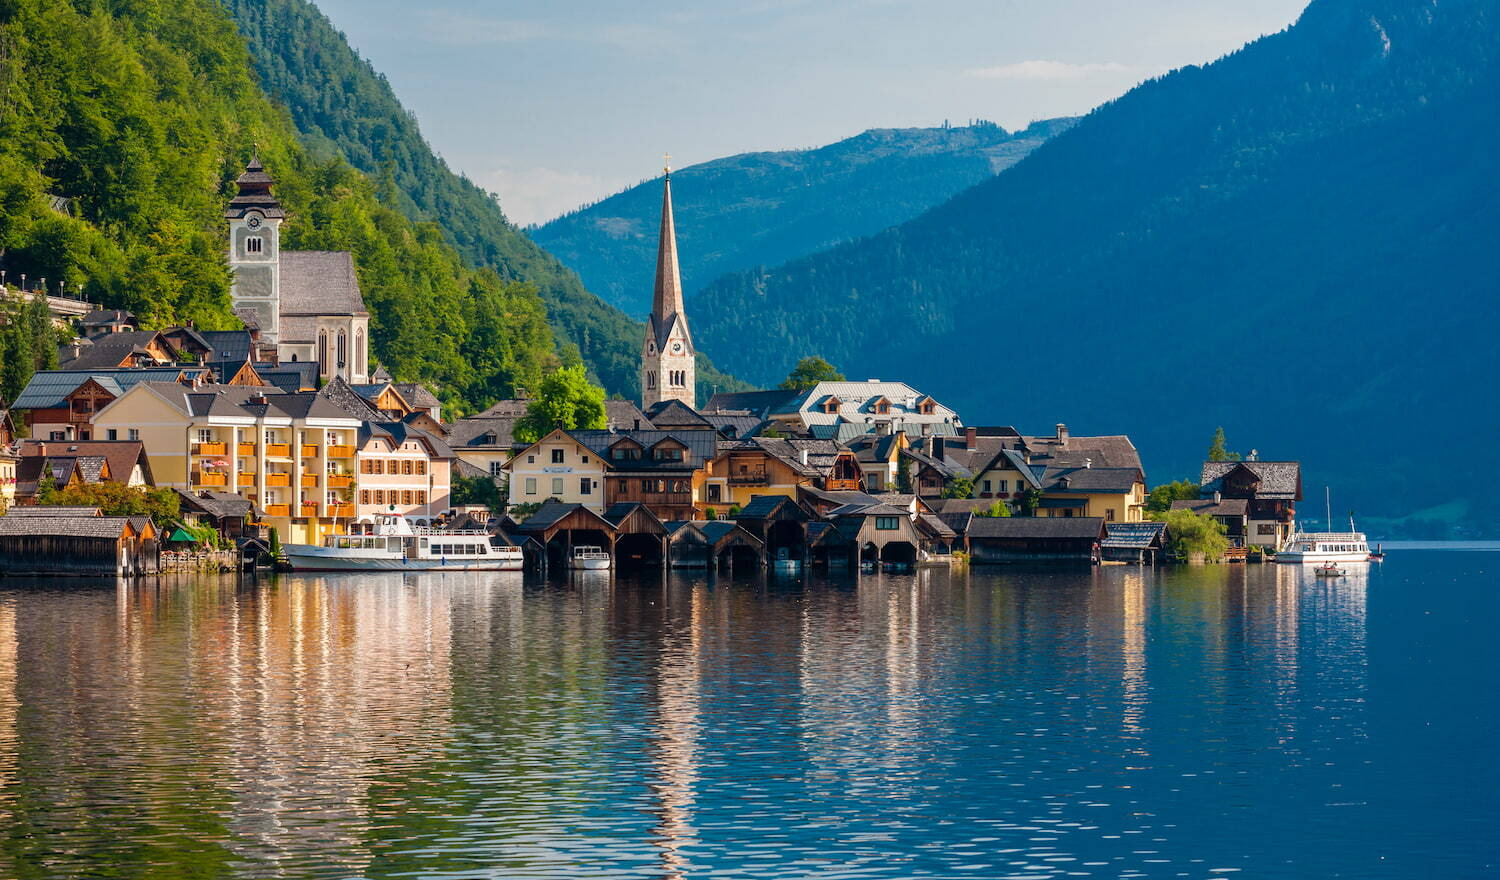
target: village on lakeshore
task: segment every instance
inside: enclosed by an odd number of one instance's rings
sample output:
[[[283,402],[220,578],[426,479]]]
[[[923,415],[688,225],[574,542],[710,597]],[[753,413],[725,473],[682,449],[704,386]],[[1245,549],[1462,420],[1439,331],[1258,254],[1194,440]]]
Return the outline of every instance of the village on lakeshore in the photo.
[[[128,575],[278,564],[336,569],[347,556],[371,563],[389,546],[391,567],[675,567],[723,570],[817,566],[855,571],[1019,562],[1156,564],[1173,560],[1259,562],[1283,553],[1297,539],[1296,506],[1304,496],[1299,463],[1228,454],[1219,437],[1196,482],[1171,483],[1150,492],[1140,455],[1127,435],[1078,436],[1061,422],[1036,435],[1008,425],[972,425],[930,392],[891,378],[844,379],[818,358],[807,358],[781,389],[697,395],[697,359],[678,268],[670,173],[665,174],[652,311],[641,343],[640,402],[605,398],[597,388],[560,401],[554,389],[496,402],[474,415],[447,419],[437,390],[386,374],[371,351],[370,320],[350,252],[283,250],[280,229],[286,218],[266,168],[252,158],[225,213],[237,330],[143,329],[130,311],[92,307],[65,296],[3,288],[6,297],[45,303],[53,322],[78,334],[60,347],[56,369],[38,370],[0,416],[0,565],[5,573]],[[1353,528],[1337,546],[1350,555],[1369,551]]]

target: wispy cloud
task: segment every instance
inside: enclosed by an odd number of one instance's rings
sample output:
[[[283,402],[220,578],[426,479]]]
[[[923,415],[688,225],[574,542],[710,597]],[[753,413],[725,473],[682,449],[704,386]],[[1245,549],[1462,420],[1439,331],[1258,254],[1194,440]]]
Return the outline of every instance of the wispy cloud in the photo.
[[[550,35],[549,28],[540,22],[517,19],[502,19],[472,16],[438,10],[427,10],[421,14],[421,32],[428,41],[441,44],[470,46],[503,44],[527,42],[545,38]]]
[[[1100,75],[1129,73],[1134,71],[1133,67],[1113,62],[1077,64],[1052,60],[1028,60],[1010,64],[966,70],[966,76],[991,79],[1036,81],[1051,80],[1076,80]]]
[[[498,195],[503,210],[512,222],[522,225],[545,222],[577,207],[619,190],[625,181],[607,180],[601,177],[584,173],[536,166],[521,168],[508,163],[502,163],[478,182]]]

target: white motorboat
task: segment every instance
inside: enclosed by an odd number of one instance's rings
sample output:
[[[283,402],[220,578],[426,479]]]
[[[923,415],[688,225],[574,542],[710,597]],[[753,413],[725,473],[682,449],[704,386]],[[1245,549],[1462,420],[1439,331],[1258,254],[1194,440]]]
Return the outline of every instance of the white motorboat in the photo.
[[[1333,563],[1326,563],[1315,566],[1314,572],[1316,577],[1333,578],[1342,577],[1347,573],[1344,569]]]
[[[293,570],[354,571],[518,571],[524,568],[524,555],[518,547],[492,545],[488,533],[477,530],[446,530],[411,526],[404,517],[380,516],[372,534],[328,535],[321,545],[291,544],[283,546],[286,556]]]
[[[575,548],[573,556],[570,562],[572,570],[608,570],[611,566],[611,556],[599,546],[580,546]]]

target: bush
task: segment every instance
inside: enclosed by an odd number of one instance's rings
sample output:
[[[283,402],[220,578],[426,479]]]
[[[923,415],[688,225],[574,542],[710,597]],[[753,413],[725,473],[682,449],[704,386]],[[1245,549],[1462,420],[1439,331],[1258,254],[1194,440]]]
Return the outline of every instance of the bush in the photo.
[[[1188,510],[1176,510],[1163,514],[1156,514],[1152,518],[1167,523],[1170,545],[1173,555],[1184,559],[1200,553],[1209,561],[1216,561],[1222,558],[1229,547],[1224,525],[1213,517]]]

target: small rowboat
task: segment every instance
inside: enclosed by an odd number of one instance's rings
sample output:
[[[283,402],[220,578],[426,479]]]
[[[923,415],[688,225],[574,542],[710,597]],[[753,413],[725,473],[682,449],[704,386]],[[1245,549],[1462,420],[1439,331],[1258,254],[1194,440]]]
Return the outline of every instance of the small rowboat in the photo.
[[[1325,577],[1329,578],[1342,577],[1346,574],[1345,570],[1332,563],[1327,563],[1322,565],[1316,566],[1314,570],[1317,577]]]

